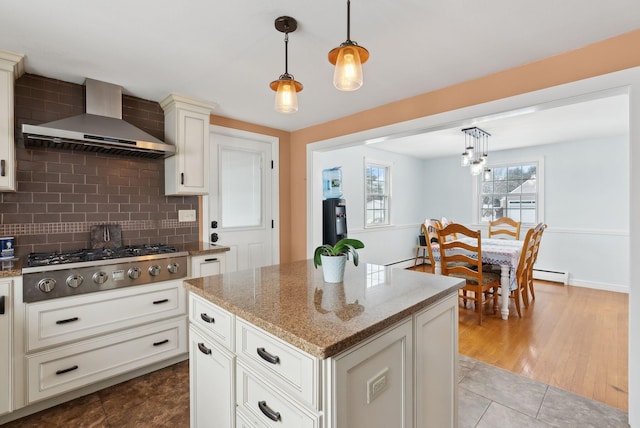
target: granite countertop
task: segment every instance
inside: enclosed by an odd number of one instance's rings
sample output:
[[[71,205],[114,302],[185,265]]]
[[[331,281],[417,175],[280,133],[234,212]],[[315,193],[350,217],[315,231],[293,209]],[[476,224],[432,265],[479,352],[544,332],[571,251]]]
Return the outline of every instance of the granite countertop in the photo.
[[[186,280],[185,285],[188,290],[318,358],[328,358],[339,353],[428,306],[457,291],[464,283],[460,279],[364,263],[356,267],[349,263],[346,270],[344,282],[335,284],[323,282],[321,268],[315,269],[312,260],[307,260],[243,271]]]
[[[200,241],[196,241],[178,245],[181,250],[188,251],[190,256],[193,256],[211,254],[225,252],[230,250],[230,248],[226,246],[217,245],[206,242]]]

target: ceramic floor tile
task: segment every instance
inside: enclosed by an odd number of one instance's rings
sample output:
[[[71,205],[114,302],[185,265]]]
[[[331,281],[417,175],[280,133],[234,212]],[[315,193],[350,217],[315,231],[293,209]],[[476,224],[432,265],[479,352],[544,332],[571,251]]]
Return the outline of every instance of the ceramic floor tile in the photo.
[[[479,361],[460,382],[459,385],[467,389],[491,400],[502,404],[532,417],[536,417],[542,403],[547,387],[546,385],[496,367],[491,366]]]
[[[477,360],[472,359],[462,355],[459,355],[459,365],[458,382],[460,382],[476,364]]]
[[[538,418],[548,423],[553,426],[563,427],[565,426],[591,428],[625,428],[629,427],[627,413],[612,407],[554,387],[550,387],[543,402],[539,413]]]
[[[12,422],[2,425],[3,428],[17,428],[28,427],[49,428],[58,427],[73,428],[78,427],[107,428],[106,415],[102,407],[98,395],[94,393],[73,400],[28,416]]]
[[[513,427],[522,428],[551,428],[552,426],[545,423],[532,417],[519,412],[496,402],[492,402],[475,428],[509,428]]]
[[[458,428],[471,428],[475,427],[491,403],[491,400],[474,393],[462,387],[458,387]]]

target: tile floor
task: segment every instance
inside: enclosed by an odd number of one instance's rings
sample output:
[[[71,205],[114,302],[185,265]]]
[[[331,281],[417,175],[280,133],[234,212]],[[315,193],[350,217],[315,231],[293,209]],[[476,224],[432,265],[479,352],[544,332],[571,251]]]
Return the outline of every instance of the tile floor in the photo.
[[[627,413],[609,406],[481,362],[464,356],[460,356],[459,405],[459,428],[502,428],[519,427],[544,428],[553,427],[608,428],[629,427]]]
[[[587,428],[628,427],[627,413],[611,407],[547,385],[464,356],[460,356],[459,405],[459,428],[523,428],[574,427]],[[188,428],[189,422],[188,362],[183,362],[172,366],[108,388],[4,425],[3,428],[26,427],[57,427],[128,428],[155,427]]]

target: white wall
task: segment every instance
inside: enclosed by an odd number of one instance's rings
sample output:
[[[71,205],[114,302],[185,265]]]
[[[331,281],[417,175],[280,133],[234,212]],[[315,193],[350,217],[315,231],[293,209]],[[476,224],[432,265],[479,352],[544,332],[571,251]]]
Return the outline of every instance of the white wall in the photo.
[[[489,165],[519,161],[534,161],[539,158],[544,158],[544,210],[542,220],[549,226],[543,238],[536,268],[555,271],[569,272],[569,284],[619,291],[629,291],[629,189],[630,185],[628,156],[629,150],[628,136],[576,141],[532,147],[514,150],[490,151]],[[426,212],[428,216],[437,218],[444,216],[466,224],[471,224],[474,208],[471,197],[474,187],[468,168],[459,167],[459,156],[425,161],[424,181],[439,184],[432,187]],[[454,193],[461,196],[453,198]]]
[[[365,248],[359,251],[361,259],[371,263],[390,264],[414,258],[419,225],[424,219],[423,199],[424,191],[420,178],[423,174],[424,165],[422,160],[378,150],[365,146],[356,146],[318,154],[314,167],[320,170],[335,167],[341,167],[343,180],[343,197],[346,201],[348,237],[363,240]],[[365,228],[364,195],[364,165],[365,159],[372,161],[377,161],[391,164],[392,175],[391,186],[391,226]]]

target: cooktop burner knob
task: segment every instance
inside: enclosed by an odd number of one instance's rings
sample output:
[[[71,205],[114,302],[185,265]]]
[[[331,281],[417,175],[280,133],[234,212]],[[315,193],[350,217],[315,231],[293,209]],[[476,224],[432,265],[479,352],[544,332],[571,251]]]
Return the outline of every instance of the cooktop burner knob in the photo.
[[[158,265],[153,265],[148,268],[149,273],[151,276],[155,276],[159,275],[161,271],[161,267]]]
[[[105,283],[108,279],[108,275],[104,272],[102,271],[98,271],[100,272],[95,272],[92,277],[92,278],[95,283],[100,285]]]
[[[82,276],[77,274],[74,274],[67,277],[66,282],[68,286],[72,288],[76,288],[81,285],[83,281],[83,277]]]
[[[135,268],[131,268],[128,270],[128,274],[129,278],[134,279],[136,279],[140,277],[141,273],[141,269],[137,267],[133,267]]]
[[[171,263],[167,266],[167,270],[172,274],[178,273],[179,269],[179,264],[174,262],[175,263]]]
[[[55,287],[56,283],[55,279],[49,278],[44,278],[39,281],[37,286],[40,290],[41,291],[47,293],[51,292]]]

